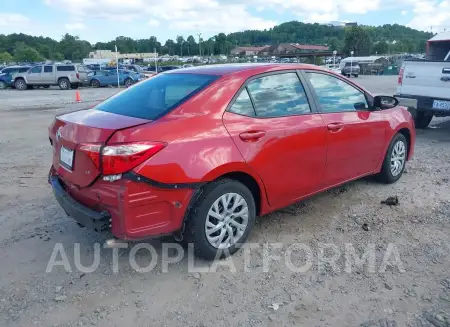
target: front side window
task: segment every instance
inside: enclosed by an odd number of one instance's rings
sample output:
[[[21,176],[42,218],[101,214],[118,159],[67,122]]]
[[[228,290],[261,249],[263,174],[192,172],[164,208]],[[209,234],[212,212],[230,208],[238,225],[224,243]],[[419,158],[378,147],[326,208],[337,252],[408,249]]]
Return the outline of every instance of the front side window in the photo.
[[[364,93],[352,86],[336,77],[330,75],[319,73],[308,72],[306,74],[308,77],[318,98],[321,111],[325,113],[330,112],[342,112],[368,109],[368,105]]]
[[[247,116],[255,116],[255,113],[253,105],[249,96],[246,88],[241,91],[241,92],[234,102],[229,110],[231,112],[242,115]]]
[[[156,119],[168,112],[190,98],[195,94],[217,79],[217,76],[200,74],[161,74],[127,89],[113,96],[102,103],[96,106],[96,109],[121,115],[152,120]]]
[[[30,73],[41,73],[42,69],[42,66],[37,66],[33,67],[30,71]]]
[[[247,87],[255,106],[256,113],[258,117],[276,117],[302,114],[306,114],[311,112],[307,97],[299,78],[295,72],[284,73],[266,76],[252,80]]]

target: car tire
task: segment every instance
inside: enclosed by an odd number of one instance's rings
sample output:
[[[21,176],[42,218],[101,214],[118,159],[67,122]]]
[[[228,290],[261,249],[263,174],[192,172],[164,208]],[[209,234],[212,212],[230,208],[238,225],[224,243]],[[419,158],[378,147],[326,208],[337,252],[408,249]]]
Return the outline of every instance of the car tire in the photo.
[[[124,82],[125,87],[127,88],[133,85],[133,80],[131,78],[127,78]]]
[[[389,184],[393,183],[400,179],[403,173],[405,168],[408,155],[408,142],[403,134],[397,133],[393,138],[387,150],[382,166],[381,170],[377,177],[382,182]]]
[[[359,75],[357,74],[352,75],[356,78],[358,78]]]
[[[42,87],[46,89],[50,88],[50,85],[45,85]]]
[[[415,127],[419,129],[424,129],[427,127],[428,127],[432,120],[433,116],[434,115],[425,115],[425,113],[423,112],[418,111],[415,116],[414,119]]]
[[[95,88],[99,88],[100,86],[100,82],[98,80],[94,79],[95,80],[92,80],[90,84],[91,86],[91,87]]]
[[[7,85],[4,81],[0,81],[0,90],[4,90],[7,89]]]
[[[20,78],[16,80],[15,79],[14,85],[17,90],[22,91],[27,89],[28,87],[24,79]]]
[[[70,81],[66,78],[60,78],[58,81],[58,85],[61,90],[69,90],[70,88]]]
[[[229,179],[223,179],[209,183],[203,187],[201,195],[189,212],[186,223],[186,229],[184,237],[184,242],[192,245],[196,256],[207,260],[213,260],[217,258],[223,258],[233,254],[239,250],[248,237],[255,223],[256,215],[256,208],[254,198],[250,190],[243,184],[237,181]],[[228,209],[237,201],[241,204],[232,211],[224,211],[224,205],[228,195]],[[219,237],[217,244],[213,245],[215,237]],[[243,213],[242,215],[233,217],[233,213]],[[219,216],[226,220],[225,223],[216,216]],[[229,242],[231,233],[234,239]],[[211,231],[216,228],[219,228],[215,231]],[[221,223],[222,227],[218,227]]]
[[[73,83],[72,85],[71,83],[71,88],[74,89],[78,89],[79,88],[79,84],[77,83]]]

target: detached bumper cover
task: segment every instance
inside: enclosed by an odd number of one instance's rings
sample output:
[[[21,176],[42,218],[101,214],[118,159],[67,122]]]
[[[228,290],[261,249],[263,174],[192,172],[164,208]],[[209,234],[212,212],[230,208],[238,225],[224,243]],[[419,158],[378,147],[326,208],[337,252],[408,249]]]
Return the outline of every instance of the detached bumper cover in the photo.
[[[105,231],[109,230],[110,220],[111,216],[107,211],[99,212],[93,210],[81,204],[75,200],[65,191],[60,182],[57,176],[51,176],[49,180],[52,186],[53,192],[56,199],[61,206],[67,214],[73,218],[80,224],[86,227],[98,232]]]

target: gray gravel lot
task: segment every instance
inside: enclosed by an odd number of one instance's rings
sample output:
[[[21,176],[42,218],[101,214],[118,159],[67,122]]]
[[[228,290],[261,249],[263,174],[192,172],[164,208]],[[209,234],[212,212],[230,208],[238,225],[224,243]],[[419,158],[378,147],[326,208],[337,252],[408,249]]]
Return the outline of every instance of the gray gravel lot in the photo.
[[[142,273],[132,269],[128,260],[131,248],[119,250],[117,273],[112,270],[112,249],[101,249],[99,268],[90,273],[81,273],[75,266],[76,259],[86,266],[93,264],[94,244],[103,242],[105,237],[79,228],[74,221],[67,217],[53,198],[47,179],[52,151],[48,142],[47,129],[54,115],[88,106],[115,93],[115,89],[80,89],[82,100],[90,103],[72,104],[75,91],[50,90],[12,91],[0,92],[0,274],[0,326],[132,326],[137,327],[184,326],[203,327],[236,326],[282,326],[439,327],[450,326],[450,271],[449,267],[450,233],[450,121],[445,119],[434,120],[430,128],[418,132],[415,158],[407,165],[407,171],[400,181],[392,185],[381,185],[369,178],[347,184],[259,219],[249,241],[259,246],[251,250],[248,262],[245,251],[241,251],[230,260],[222,261],[215,272],[188,272],[188,259],[169,265],[167,273],[161,263],[162,239],[147,242],[157,249],[159,260],[154,270]],[[285,258],[291,244],[301,243],[311,248],[312,268],[305,272],[293,272]],[[396,87],[396,76],[361,77],[356,80],[373,92],[393,95]],[[350,272],[346,271],[346,243],[360,255],[373,245],[375,260],[374,271],[367,265],[360,269],[354,263]],[[70,264],[71,272],[59,265],[46,274],[46,267],[56,244],[62,244]],[[335,266],[318,264],[325,243],[333,243],[340,254]],[[301,266],[308,262],[305,252],[294,251],[290,257],[293,265]],[[138,251],[136,260],[142,267],[152,261],[148,251]],[[398,195],[400,203],[397,207],[380,204],[389,195]],[[390,243],[395,246],[389,258],[387,268],[383,270],[383,261]],[[264,249],[264,243],[281,243],[282,249]],[[268,272],[264,272],[267,254],[281,256],[269,262]],[[76,258],[74,242],[80,244],[81,256]],[[196,267],[206,268],[208,263],[195,261]],[[333,249],[329,247],[322,254],[327,257]],[[403,268],[399,273],[396,252]],[[235,272],[229,271],[230,264],[234,266]]]

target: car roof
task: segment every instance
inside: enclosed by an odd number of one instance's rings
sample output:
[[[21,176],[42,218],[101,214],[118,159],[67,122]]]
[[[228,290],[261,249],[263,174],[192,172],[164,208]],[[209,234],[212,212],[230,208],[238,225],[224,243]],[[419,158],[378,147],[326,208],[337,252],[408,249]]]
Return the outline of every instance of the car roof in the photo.
[[[312,69],[323,70],[319,67],[314,65],[306,64],[298,64],[262,63],[247,63],[243,64],[224,64],[212,65],[189,67],[176,70],[166,73],[187,73],[198,74],[217,75],[221,76],[240,72],[245,71],[257,74],[266,72],[271,71],[283,70],[296,69]]]

